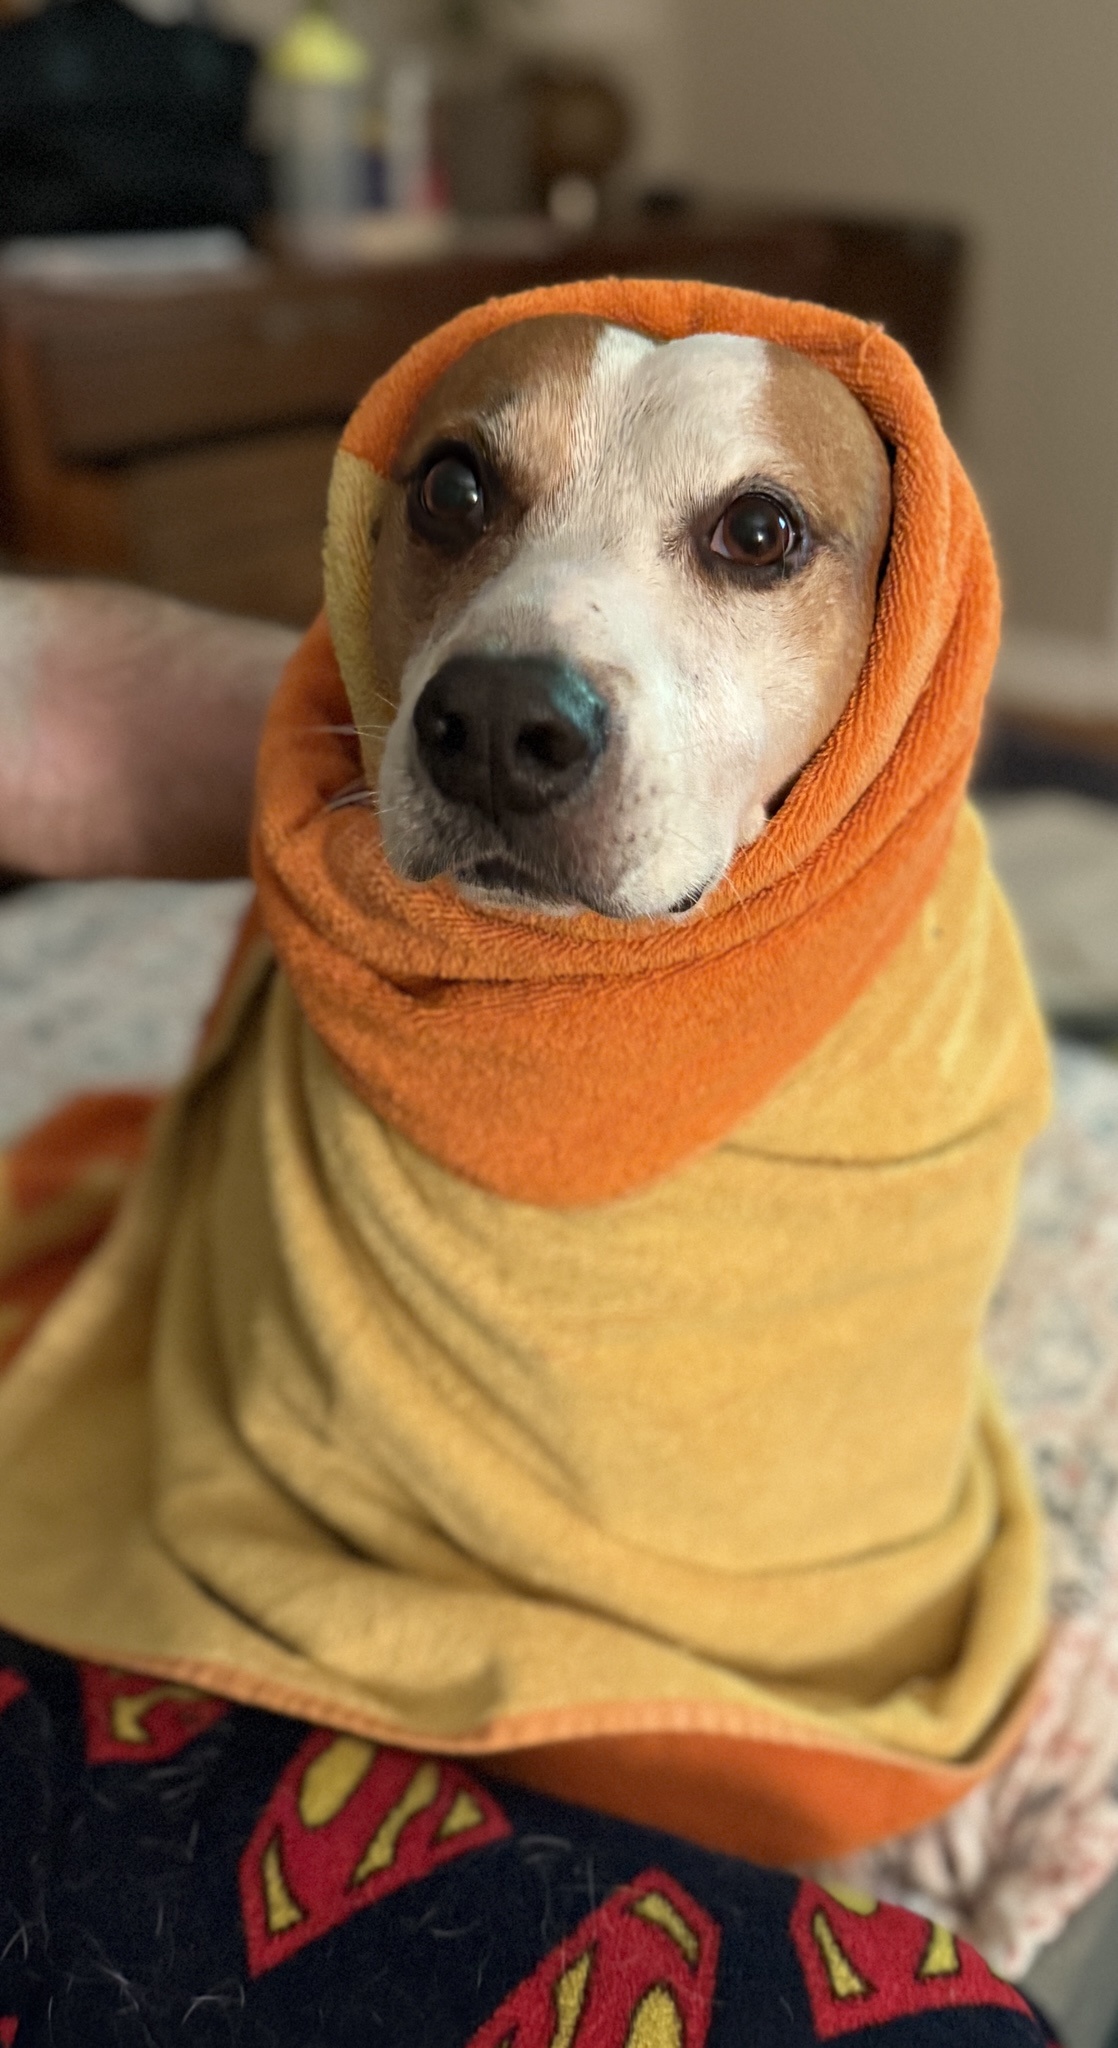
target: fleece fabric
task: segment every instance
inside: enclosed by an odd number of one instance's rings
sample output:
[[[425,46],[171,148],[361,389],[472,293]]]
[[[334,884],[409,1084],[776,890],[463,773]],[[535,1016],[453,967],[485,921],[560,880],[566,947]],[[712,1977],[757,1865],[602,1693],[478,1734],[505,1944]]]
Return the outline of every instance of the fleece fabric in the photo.
[[[1043,1039],[1013,931],[961,790],[989,668],[996,601],[982,524],[914,370],[890,341],[837,315],[704,288],[612,284],[484,307],[413,351],[360,408],[340,459],[327,557],[331,612],[296,656],[271,722],[261,768],[257,863],[266,940],[246,946],[200,1068],[163,1113],[149,1158],[103,1245],[24,1343],[0,1393],[0,1620],[50,1645],[420,1750],[491,1755],[526,1782],[778,1861],[835,1853],[912,1825],[958,1798],[1012,1743],[1044,1621],[1037,1507],[980,1361],[980,1324],[1007,1237],[1020,1154],[1047,1102]],[[847,377],[896,449],[896,523],[872,650],[850,711],[706,914],[681,927],[495,918],[390,875],[371,813],[329,807],[354,772],[342,678],[360,726],[368,686],[355,633],[376,481],[421,389],[486,326],[571,306],[672,333],[722,325],[798,343]],[[35,1209],[35,1141],[10,1170],[12,1238],[55,1260],[77,1232],[81,1176]],[[570,1111],[525,1121],[528,1089]],[[40,1303],[22,1262],[12,1312]]]
[[[1028,2000],[943,1927],[856,1893],[766,1871],[500,1782],[456,1762],[407,1753],[86,1663],[76,1664],[0,1635],[0,2043],[6,2048],[370,2048],[570,2048],[812,2048],[822,2039],[901,2048],[1051,2048],[1051,2034]]]

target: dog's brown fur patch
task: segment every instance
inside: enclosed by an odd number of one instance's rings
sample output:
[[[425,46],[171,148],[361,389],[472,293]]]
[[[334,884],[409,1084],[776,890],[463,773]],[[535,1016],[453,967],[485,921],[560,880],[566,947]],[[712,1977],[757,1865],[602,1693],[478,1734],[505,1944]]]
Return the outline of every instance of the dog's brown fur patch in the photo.
[[[442,377],[421,404],[396,461],[383,506],[373,571],[371,628],[376,671],[385,695],[397,703],[402,669],[413,646],[430,630],[440,613],[456,612],[511,557],[523,511],[560,486],[570,471],[572,422],[606,322],[586,316],[550,316],[505,327],[474,346]],[[406,508],[407,480],[425,451],[444,438],[479,446],[499,475],[502,486],[491,523],[475,545],[459,558],[450,560],[410,534]]]
[[[815,576],[802,579],[777,596],[800,613],[799,639],[828,647],[829,661],[820,667],[815,727],[808,736],[813,752],[838,719],[859,669],[873,625],[881,565],[888,538],[892,511],[892,473],[884,444],[863,406],[839,379],[794,350],[769,342],[765,348],[771,371],[765,394],[766,424],[784,451],[778,474],[802,502],[817,534],[831,545]]]

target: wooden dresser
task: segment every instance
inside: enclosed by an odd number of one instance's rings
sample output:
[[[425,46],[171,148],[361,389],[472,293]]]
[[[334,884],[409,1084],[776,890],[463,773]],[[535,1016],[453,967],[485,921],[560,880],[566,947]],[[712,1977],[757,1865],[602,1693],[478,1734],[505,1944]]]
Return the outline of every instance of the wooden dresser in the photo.
[[[563,237],[546,229],[469,243],[425,260],[315,268],[262,260],[239,275],[169,286],[79,290],[0,284],[0,545],[17,565],[122,576],[205,605],[304,624],[320,603],[319,551],[326,479],[339,427],[367,385],[422,333],[479,299],[545,283],[611,273],[699,278],[823,301],[880,321],[909,347],[934,385],[942,389],[951,372],[962,269],[961,239],[949,230],[740,213],[697,213],[609,225],[584,238]]]

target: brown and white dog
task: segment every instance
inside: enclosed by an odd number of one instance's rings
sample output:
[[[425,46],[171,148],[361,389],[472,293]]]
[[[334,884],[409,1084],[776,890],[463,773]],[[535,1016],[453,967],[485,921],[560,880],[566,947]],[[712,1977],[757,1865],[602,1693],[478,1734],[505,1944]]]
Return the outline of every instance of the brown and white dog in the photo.
[[[891,462],[870,417],[840,380],[791,349],[737,335],[709,334],[663,343],[586,316],[550,316],[503,328],[470,349],[436,384],[416,415],[379,513],[370,623],[375,668],[392,716],[387,731],[362,736],[388,858],[405,879],[447,875],[475,902],[562,914],[586,907],[617,918],[687,916],[725,873],[736,850],[754,839],[847,705],[866,657],[891,518]],[[1117,1824],[1099,1789],[1113,1760],[1113,1582],[1106,1580],[1057,1639],[1035,1734],[985,1788],[909,1838],[850,1860],[840,1875],[950,1920],[1017,1975],[1114,1864]],[[1026,1272],[1043,1256],[1052,1303],[1068,1301],[1068,1329],[1083,1316],[1083,1248],[1045,1212],[1043,1254],[1027,1226],[990,1320],[992,1350],[1016,1357],[1020,1420],[1043,1473],[1056,1411],[1037,1392],[1060,1373],[1050,1359],[1049,1302]],[[1058,1965],[1044,1992],[1060,2003]]]
[[[371,632],[378,678],[395,712],[387,736],[364,734],[388,858],[405,879],[447,874],[472,899],[560,913],[586,907],[615,918],[687,914],[724,874],[737,848],[756,838],[783,793],[838,719],[865,660],[891,509],[889,458],[865,410],[838,379],[790,349],[733,334],[701,334],[663,344],[588,316],[547,316],[504,328],[471,348],[427,395],[400,453],[382,514],[375,559]]]

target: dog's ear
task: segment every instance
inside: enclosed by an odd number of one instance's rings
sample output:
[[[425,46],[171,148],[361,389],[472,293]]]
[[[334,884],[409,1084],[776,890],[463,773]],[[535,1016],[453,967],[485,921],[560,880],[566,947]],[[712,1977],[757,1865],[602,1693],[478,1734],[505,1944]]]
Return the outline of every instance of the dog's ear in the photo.
[[[382,726],[391,710],[376,671],[370,627],[373,564],[387,484],[368,462],[341,447],[336,454],[330,480],[323,558],[325,601],[332,642],[356,727],[364,733]]]

